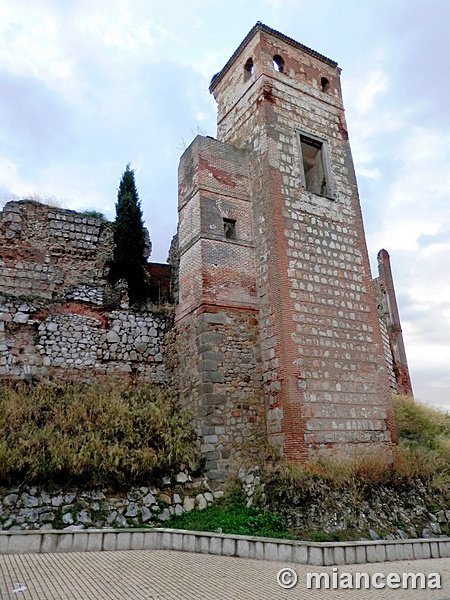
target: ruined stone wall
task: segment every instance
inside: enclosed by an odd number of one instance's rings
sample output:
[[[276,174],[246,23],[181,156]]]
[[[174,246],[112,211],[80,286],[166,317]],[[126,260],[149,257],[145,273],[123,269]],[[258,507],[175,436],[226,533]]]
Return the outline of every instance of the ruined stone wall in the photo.
[[[388,364],[391,388],[395,393],[413,396],[413,392],[406,355],[394,286],[389,254],[383,249],[377,254],[379,276],[373,282],[384,346]]]
[[[54,208],[32,201],[25,200],[7,203],[0,214],[0,290],[12,296],[38,298],[45,300],[70,299],[82,300],[99,305],[103,304],[106,284],[105,275],[105,265],[112,253],[112,225],[97,218],[88,218],[73,211]]]
[[[166,327],[166,314],[145,309],[131,310],[124,296],[109,286],[107,279],[107,262],[112,256],[112,225],[100,219],[89,218],[72,211],[50,207],[31,201],[9,202],[0,214],[0,376],[21,377],[71,371],[94,372],[101,374],[128,374],[152,381],[163,381],[165,377],[163,363],[163,343]]]

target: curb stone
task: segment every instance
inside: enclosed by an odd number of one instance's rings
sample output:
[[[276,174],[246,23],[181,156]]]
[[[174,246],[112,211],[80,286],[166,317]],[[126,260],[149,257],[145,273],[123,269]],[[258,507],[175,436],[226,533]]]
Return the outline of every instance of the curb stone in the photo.
[[[313,542],[286,540],[161,528],[147,529],[134,529],[96,529],[68,531],[63,530],[0,532],[0,554],[50,553],[128,550],[173,550],[281,562],[325,566],[352,564],[372,563],[410,559],[445,558],[450,557],[450,537],[431,539],[377,540],[342,542]]]

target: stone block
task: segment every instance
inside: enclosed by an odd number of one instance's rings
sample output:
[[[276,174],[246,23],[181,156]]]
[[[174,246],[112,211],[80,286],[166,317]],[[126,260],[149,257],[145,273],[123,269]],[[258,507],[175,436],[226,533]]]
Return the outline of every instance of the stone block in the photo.
[[[103,540],[103,532],[89,532],[88,535],[86,551],[93,551],[97,552],[102,550]]]
[[[308,564],[319,566],[323,566],[324,564],[324,556],[323,549],[322,547],[314,546],[310,546],[309,551]]]
[[[264,543],[260,541],[255,541],[253,545],[254,546],[250,545],[250,554],[249,558],[253,558],[259,560],[264,560],[264,552],[265,548],[264,547]]]
[[[364,545],[357,545],[355,548],[356,552],[355,563],[358,564],[363,564],[367,562],[366,546]]]
[[[308,564],[308,546],[304,545],[299,545],[295,544],[293,547],[293,554],[292,561],[293,563],[302,564]]]
[[[427,559],[431,557],[430,544],[426,542],[421,544],[422,548],[422,557],[423,559]]]
[[[221,555],[222,553],[222,538],[218,537],[212,537],[211,539],[210,537],[209,548],[209,552],[210,554]]]
[[[2,532],[0,534],[0,554],[6,554],[8,550],[8,546],[10,534],[9,534]]]
[[[446,558],[450,556],[450,547],[449,549],[450,543],[448,542],[440,542],[438,543],[439,547],[439,556],[442,558]]]
[[[290,563],[292,562],[293,552],[293,546],[289,544],[278,544],[278,561],[285,563]]]
[[[107,551],[111,551],[116,550],[116,546],[117,534],[114,532],[108,532],[103,534],[103,545],[102,550]]]
[[[18,554],[27,553],[36,553],[40,552],[42,534],[30,534],[22,535],[19,533],[15,534],[11,534],[9,537],[8,549],[7,550],[9,554],[14,553]]]
[[[236,556],[243,558],[249,558],[250,554],[250,541],[243,539],[238,539],[236,542]]]
[[[86,532],[79,532],[71,534],[73,535],[72,547],[71,551],[76,552],[85,552],[87,548],[89,536],[90,534]]]
[[[219,324],[226,324],[227,320],[226,314],[222,313],[218,313],[214,314],[211,313],[207,313],[203,315],[204,322],[208,323]]]
[[[323,548],[323,555],[324,565],[327,566],[334,565],[335,563],[334,551],[334,547],[328,547],[328,546]]]
[[[234,556],[236,553],[236,540],[229,538],[224,538],[222,541],[222,555],[227,556]]]
[[[161,549],[164,550],[171,550],[172,538],[171,540],[172,535],[170,531],[165,531],[161,533]]]
[[[42,538],[41,547],[41,552],[45,553],[49,553],[56,552],[57,542],[58,535],[54,533],[45,533]]]
[[[116,550],[129,550],[131,547],[131,532],[119,532],[118,534],[117,532],[116,546]]]
[[[414,542],[416,543],[413,543],[413,551],[414,559],[422,559],[423,557],[422,548],[422,544],[418,542]]]
[[[56,552],[60,552],[63,553],[72,551],[73,543],[73,539],[74,533],[61,533],[57,535]]]
[[[174,550],[179,551],[183,550],[183,534],[179,533],[172,533],[171,536],[171,549]]]
[[[197,539],[196,547],[196,551],[200,553],[207,554],[209,553],[209,546],[210,538],[206,536],[199,536]]]
[[[278,559],[278,544],[269,542],[264,542],[264,559],[266,560],[273,561],[277,561]]]
[[[405,558],[405,552],[404,545],[402,544],[395,544],[395,552],[396,560],[404,560]]]
[[[432,558],[439,558],[439,550],[438,543],[436,542],[430,542],[431,559]]]
[[[414,558],[413,548],[413,544],[411,543],[406,543],[405,542],[404,547],[405,560],[413,560]]]
[[[396,555],[396,545],[394,544],[387,544],[386,547],[386,555],[387,561],[393,561],[397,560]]]
[[[345,551],[344,547],[340,546],[336,546],[334,549],[334,553],[335,565],[342,565],[346,564]]]
[[[159,550],[161,547],[161,539],[162,533],[158,531],[147,531],[143,532],[144,535],[143,550]]]
[[[196,550],[196,536],[192,534],[183,534],[183,548],[182,546],[183,551],[191,552],[195,552]]]
[[[383,544],[377,544],[375,547],[377,562],[385,562],[386,560],[386,546]]]

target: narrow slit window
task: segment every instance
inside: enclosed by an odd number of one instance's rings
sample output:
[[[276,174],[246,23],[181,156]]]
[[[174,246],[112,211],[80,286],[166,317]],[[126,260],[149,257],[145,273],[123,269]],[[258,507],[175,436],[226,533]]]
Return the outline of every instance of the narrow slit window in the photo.
[[[301,171],[302,186],[308,191],[314,194],[334,198],[334,192],[331,180],[331,172],[326,144],[320,140],[301,134],[299,136],[300,145],[301,163],[300,173]]]
[[[223,220],[224,232],[226,238],[229,239],[235,240],[236,238],[236,220],[224,218]]]

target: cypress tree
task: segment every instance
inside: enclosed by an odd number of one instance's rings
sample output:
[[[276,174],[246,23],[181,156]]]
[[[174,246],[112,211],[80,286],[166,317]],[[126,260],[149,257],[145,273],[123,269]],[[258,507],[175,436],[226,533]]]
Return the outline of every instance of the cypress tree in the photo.
[[[135,183],[134,172],[128,164],[120,182],[116,207],[116,217],[114,227],[114,245],[113,262],[111,270],[111,278],[113,285],[120,279],[124,279],[128,285],[130,303],[145,300],[148,290],[145,252],[146,238],[142,218],[140,203]]]

